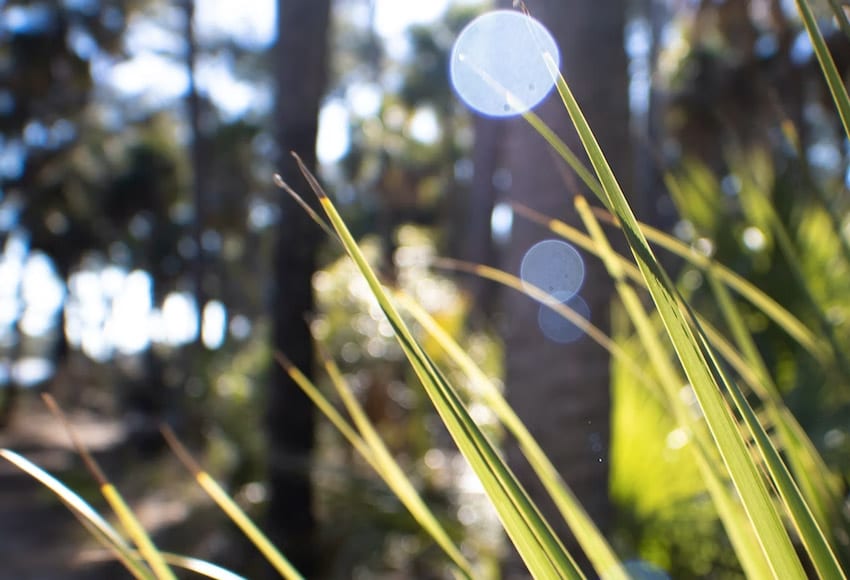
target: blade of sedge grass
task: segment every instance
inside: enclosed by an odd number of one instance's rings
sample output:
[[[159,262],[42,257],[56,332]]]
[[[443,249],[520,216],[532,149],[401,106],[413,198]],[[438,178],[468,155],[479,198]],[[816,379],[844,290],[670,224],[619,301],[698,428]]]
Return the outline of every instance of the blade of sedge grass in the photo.
[[[160,579],[177,579],[163,558],[161,552],[156,547],[134,513],[112,483],[107,483],[101,486],[101,493],[110,505],[130,538],[132,538],[139,551],[154,571],[155,576]]]
[[[246,578],[213,563],[199,559],[169,552],[162,552],[163,559],[172,566],[177,567],[214,580],[247,580]]]
[[[331,422],[335,427],[355,449],[371,466],[375,467],[376,463],[371,450],[363,439],[312,382],[312,381],[297,368],[291,362],[283,353],[277,352],[273,354],[277,362],[310,399],[313,403]],[[379,474],[381,470],[375,469]]]
[[[819,454],[802,428],[790,412],[777,398],[777,389],[766,382],[754,373],[750,365],[740,357],[736,349],[730,345],[726,339],[704,319],[700,318],[700,322],[712,345],[739,374],[750,388],[764,401],[774,401],[770,405],[771,417],[784,436],[785,443],[798,451],[788,453],[796,465],[795,473],[808,498],[817,503],[811,507],[824,506],[816,510],[823,526],[827,512],[825,504],[836,505],[840,504],[840,492],[837,488],[838,480],[813,475],[830,473]],[[576,229],[558,220],[551,219],[520,204],[513,204],[517,213],[544,226],[593,254],[600,255],[598,250],[591,239]],[[716,264],[711,266],[709,259],[700,254],[694,254],[692,249],[664,233],[641,224],[652,241],[656,235],[660,241],[671,244],[674,252],[679,249],[684,257],[697,259],[710,265],[703,269],[710,278],[728,274],[733,281],[738,278],[736,274]],[[645,281],[637,268],[622,256],[615,253],[615,257],[628,278],[645,286]],[[611,223],[619,223],[608,213],[591,207],[597,217]],[[738,280],[743,287],[749,286],[749,282],[742,278]],[[757,297],[761,292],[753,286],[752,290]],[[822,498],[839,498],[825,503]],[[795,320],[791,314],[787,313],[791,320]],[[799,323],[802,330],[809,331]],[[773,300],[764,295],[765,300]]]
[[[456,443],[471,465],[501,520],[504,529],[534,578],[584,578],[572,558],[562,547],[528,498],[518,498],[513,491],[513,485],[502,478],[500,472],[507,466],[498,467],[496,454],[491,458],[476,439],[475,430],[457,420],[453,413],[442,403],[435,405],[450,433],[457,433]],[[423,385],[432,380],[437,371],[416,357],[410,355],[409,362]],[[443,379],[437,379],[438,383],[447,384]],[[411,351],[403,346],[407,355]]]
[[[42,398],[51,412],[62,424],[78,453],[83,459],[86,466],[98,483],[102,494],[118,518],[123,528],[139,550],[157,578],[167,580],[177,580],[164,560],[148,534],[135,515],[115,487],[108,479],[93,457],[77,435],[64,413],[51,395],[42,393]]]
[[[447,428],[488,494],[508,534],[531,573],[537,577],[559,577],[579,578],[584,577],[524,490],[485,436],[475,424],[453,388],[415,341],[333,205],[316,180],[297,156],[293,154],[301,170],[317,197],[350,256],[357,266],[379,303],[395,333],[401,347]]]
[[[470,395],[486,404],[510,433],[516,438],[522,451],[584,551],[597,573],[606,580],[629,578],[615,553],[537,442],[492,382],[451,335],[442,328],[437,321],[412,299],[399,291],[395,295],[401,306],[430,334],[449,357],[466,375],[473,386],[469,391]]]
[[[841,577],[842,573],[840,565],[821,527],[804,497],[763,428],[761,422],[757,420],[751,406],[733,380],[727,378],[735,404],[746,423],[760,451],[766,466],[794,525],[816,569],[822,578]],[[718,302],[743,351],[763,380],[769,381],[769,375],[751,337],[725,288],[712,276],[710,281]],[[777,426],[782,425],[783,419],[774,405],[767,401],[767,412]],[[829,471],[823,471],[823,475],[828,477]]]
[[[803,347],[821,361],[832,356],[828,348],[797,318],[772,298],[730,269],[668,234],[646,224],[638,222],[638,226],[649,241],[686,260],[692,265],[704,271],[710,271],[728,286],[752,304],[782,328]],[[595,207],[593,210],[597,218],[616,227],[621,228],[620,222],[613,215]]]
[[[754,341],[729,291],[713,274],[709,273],[707,278],[718,305],[738,348],[743,354],[746,361],[740,360],[740,366],[732,365],[751,389],[756,385],[765,387],[753,389],[762,401],[784,444],[791,468],[822,528],[829,528],[829,515],[842,500],[838,486],[839,481],[832,473],[799,423],[781,400],[780,394]],[[747,375],[741,372],[741,367],[751,372]],[[709,333],[709,341],[716,344]]]
[[[352,392],[335,363],[323,348],[318,348],[327,373],[335,389],[371,451],[377,465],[376,469],[426,532],[430,534],[435,541],[446,553],[459,569],[463,576],[469,578],[473,577],[472,566],[462,554],[433,514],[387,448],[379,434]]]
[[[841,2],[838,0],[829,0],[829,3],[838,24],[845,36],[850,40],[850,22],[844,9]]]
[[[731,413],[722,396],[715,371],[710,365],[703,348],[680,309],[673,284],[654,256],[618,183],[576,100],[549,54],[543,55],[556,82],[557,89],[603,187],[607,203],[623,225],[623,232],[647,283],[647,286],[699,402],[710,430],[755,530],[774,576],[784,578],[805,578],[805,574],[763,480]]]
[[[600,258],[602,254],[593,240],[575,228],[559,220],[549,218],[521,204],[511,204],[518,213],[530,220],[540,224],[592,254]],[[721,333],[717,332],[704,318],[699,318],[707,333],[711,343],[724,357],[747,381],[756,392],[763,392],[755,376],[740,357],[735,349],[730,346]],[[622,270],[626,277],[645,288],[647,284],[640,271],[633,263],[618,253],[612,251],[610,258],[618,262],[617,268]],[[482,267],[481,271],[477,271],[478,266],[469,264],[459,268],[497,281],[504,276],[511,276],[500,272],[498,276],[492,276]],[[447,267],[452,268],[451,261],[439,259],[434,263],[445,263]],[[591,212],[598,218],[597,208],[591,208]],[[610,214],[605,213],[601,216],[611,218]],[[616,356],[616,352],[611,353]]]
[[[194,459],[169,426],[161,426],[161,433],[171,449],[183,465],[193,476],[199,485],[253,544],[280,575],[289,580],[302,580],[302,576],[298,572],[227,493]]]
[[[741,564],[749,577],[764,577],[770,575],[770,568],[745,513],[734,501],[723,483],[728,476],[726,471],[718,468],[717,462],[707,453],[712,443],[703,424],[693,419],[678,392],[682,379],[670,359],[637,293],[626,281],[625,272],[608,240],[586,201],[582,196],[575,196],[575,206],[588,231],[596,244],[600,256],[615,284],[615,288],[649,358],[659,379],[660,386],[665,394],[675,422],[692,440],[691,448],[717,511]]]
[[[774,233],[774,237],[785,259],[790,272],[796,282],[801,294],[819,323],[822,332],[831,346],[838,366],[846,379],[850,380],[850,365],[834,326],[828,319],[812,290],[810,282],[805,274],[801,259],[793,241],[790,233],[778,214],[774,206],[761,190],[756,190],[751,194],[751,199],[758,203],[766,215]]]
[[[828,49],[823,36],[818,27],[813,14],[806,0],[794,0],[813,47],[820,66],[828,85],[843,125],[846,135],[850,138],[850,99],[842,78]]]
[[[737,385],[715,361],[718,371],[722,374],[737,410],[743,418],[750,435],[754,440],[761,458],[797,532],[818,573],[821,578],[846,578],[836,556],[792,477],[750,405]],[[707,354],[713,356],[710,348],[702,335]]]
[[[57,479],[24,457],[7,449],[0,449],[0,457],[2,457],[35,479],[58,497],[74,514],[97,530],[108,543],[110,549],[134,577],[143,580],[151,580],[155,577],[140,558],[133,554],[129,547],[117,531],[100,516],[88,503]]]
[[[284,356],[278,353],[276,357],[279,363],[295,382],[312,400],[369,464],[384,480],[420,524],[448,554],[461,570],[464,577],[471,577],[471,566],[453,544],[439,523],[416,492],[413,486],[398,466],[387,469],[388,461],[395,463],[391,456],[382,461],[377,458],[379,452],[359,435],[354,430],[307,377],[302,373]],[[337,372],[331,379],[343,380]],[[344,384],[338,388],[346,388]]]

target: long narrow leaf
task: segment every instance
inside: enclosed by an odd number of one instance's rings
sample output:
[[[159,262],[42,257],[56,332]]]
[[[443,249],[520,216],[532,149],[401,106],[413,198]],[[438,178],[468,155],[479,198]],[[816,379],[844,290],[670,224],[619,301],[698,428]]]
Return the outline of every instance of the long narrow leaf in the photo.
[[[407,295],[395,293],[402,306],[427,332],[433,336],[438,344],[466,375],[473,387],[469,391],[472,397],[480,400],[492,411],[511,434],[516,438],[520,448],[564,519],[575,535],[578,542],[601,577],[610,580],[629,577],[605,538],[595,525],[532,435],[501,394],[480,368],[456,341],[426,311]]]
[[[694,420],[677,392],[682,382],[679,373],[670,360],[636,292],[626,282],[624,270],[584,198],[578,195],[575,200],[576,209],[596,244],[600,255],[615,283],[615,287],[657,374],[661,388],[665,393],[675,421],[692,439],[691,449],[719,515],[741,564],[749,577],[758,578],[770,574],[770,569],[766,559],[759,547],[757,538],[741,507],[735,503],[724,483],[728,476],[708,453],[711,441],[702,423]]]
[[[118,518],[122,526],[137,547],[157,578],[161,580],[177,580],[167,563],[163,560],[160,552],[136,516],[116,488],[109,480],[105,474],[76,433],[64,413],[51,395],[43,393],[42,398],[51,412],[62,424],[77,451],[84,461],[85,465],[98,483],[100,491]]]
[[[707,256],[700,253],[674,237],[648,225],[638,222],[638,226],[646,239],[680,257],[704,271],[710,271],[716,275],[728,286],[734,290],[775,322],[802,346],[821,360],[831,356],[828,346],[818,339],[807,326],[772,298],[730,269]],[[601,209],[594,209],[594,213],[599,219],[617,227],[621,227],[619,222],[615,217]]]
[[[104,539],[109,548],[135,578],[142,580],[152,580],[154,577],[138,555],[132,551],[125,541],[116,530],[101,517],[88,503],[57,479],[24,457],[7,449],[0,449],[0,457],[2,457],[38,481],[53,493],[76,515],[99,533],[98,539]]]
[[[491,444],[472,420],[457,394],[415,341],[330,200],[312,175],[296,155],[296,160],[345,246],[348,253],[360,270],[394,330],[404,352],[459,448],[480,480],[498,513],[506,531],[532,574],[539,577],[583,577],[572,559]]]
[[[362,435],[357,434],[348,423],[333,407],[309,379],[286,359],[279,356],[278,360],[291,377],[344,435],[367,462],[386,483],[420,525],[446,553],[458,568],[462,575],[469,578],[473,577],[472,566],[452,541],[448,534],[428,507],[390,453],[347,385],[333,361],[320,349],[325,366],[335,388]]]
[[[823,36],[818,27],[811,9],[806,0],[794,0],[808,34],[823,73],[828,85],[843,125],[846,135],[850,138],[850,100],[844,83],[824,40]]]
[[[302,576],[298,572],[236,503],[212,477],[199,466],[169,427],[162,427],[161,431],[168,444],[181,462],[192,474],[199,485],[219,507],[240,529],[250,541],[254,544],[267,560],[280,575],[288,580],[302,580]]]
[[[622,224],[627,241],[644,276],[648,288],[703,410],[707,423],[746,509],[774,575],[784,578],[805,578],[805,573],[764,483],[721,393],[714,370],[710,367],[702,347],[679,307],[674,286],[655,258],[602,151],[569,87],[560,75],[550,55],[544,55],[553,75],[557,80],[558,91],[602,185],[609,205]]]

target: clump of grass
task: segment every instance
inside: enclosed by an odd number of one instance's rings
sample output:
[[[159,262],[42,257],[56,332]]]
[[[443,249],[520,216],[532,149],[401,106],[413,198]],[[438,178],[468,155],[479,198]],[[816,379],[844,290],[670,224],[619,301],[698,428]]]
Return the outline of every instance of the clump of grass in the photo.
[[[600,257],[614,281],[618,296],[639,338],[659,385],[655,393],[677,426],[688,435],[694,459],[746,574],[754,578],[805,578],[807,562],[821,578],[846,578],[827,530],[829,506],[837,504],[835,478],[814,476],[812,470],[827,472],[825,463],[781,399],[729,292],[734,290],[821,360],[840,363],[845,357],[834,335],[824,341],[774,300],[723,266],[661,233],[638,222],[566,81],[560,75],[549,55],[544,54],[561,100],[578,133],[593,170],[583,167],[573,152],[532,112],[524,117],[577,173],[606,209],[592,209],[580,195],[575,204],[587,233],[517,206],[519,214],[545,223],[553,231]],[[541,578],[581,578],[585,576],[468,410],[469,400],[485,403],[516,438],[600,578],[628,578],[627,568],[593,523],[510,406],[458,344],[413,301],[382,286],[327,194],[295,155],[330,225],[303,203],[309,214],[340,242],[369,285],[422,386],[464,457],[480,480],[504,528],[532,575]],[[45,399],[64,425],[120,522],[122,535],[77,495],[28,460],[10,450],[0,450],[0,455],[51,489],[136,578],[174,578],[170,565],[199,570],[216,579],[236,576],[210,564],[161,552],[71,429],[55,402]],[[461,577],[475,577],[475,566],[450,538],[394,459],[329,356],[323,353],[324,366],[351,420],[346,419],[304,375],[279,353],[278,362],[385,482],[440,547]],[[655,256],[655,245],[676,253],[706,273],[722,315],[733,333],[731,342],[706,321],[681,294]],[[301,577],[219,485],[191,457],[169,429],[162,435],[199,484],[285,578]],[[805,0],[796,0],[845,128],[850,136],[850,101]],[[400,311],[405,311],[431,335],[470,380],[471,389],[456,388],[416,341]],[[471,270],[551,304],[548,296],[506,273],[480,266],[442,261],[441,266]],[[555,307],[623,363],[642,371],[617,344],[566,307]],[[618,255],[612,248],[599,220],[621,229],[633,258]],[[696,419],[684,406],[677,391],[685,381],[695,391],[702,415]],[[651,296],[652,308],[646,307],[633,285],[635,281]],[[723,358],[739,373],[742,382],[729,374]],[[795,549],[795,539],[800,541],[805,557]],[[658,334],[655,318],[661,321],[664,334]],[[745,384],[755,396],[751,398],[741,387]],[[300,198],[279,179],[278,184]]]

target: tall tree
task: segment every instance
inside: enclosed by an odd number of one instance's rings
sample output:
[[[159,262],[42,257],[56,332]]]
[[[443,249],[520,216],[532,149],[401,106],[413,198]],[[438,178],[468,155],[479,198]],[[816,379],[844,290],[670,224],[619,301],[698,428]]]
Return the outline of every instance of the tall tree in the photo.
[[[316,145],[319,106],[326,84],[328,55],[327,40],[329,25],[330,0],[278,0],[278,38],[273,52],[277,91],[276,112],[277,142],[281,156],[279,170],[283,179],[298,190],[306,192],[308,188],[290,156],[289,151],[297,152],[311,170],[316,168]],[[309,475],[310,455],[313,444],[314,415],[310,401],[279,367],[273,365],[269,387],[266,424],[269,440],[269,476],[271,495],[268,516],[272,536],[302,573],[312,576],[316,566],[314,541],[316,529]],[[305,212],[290,199],[282,198],[280,205],[281,218],[275,253],[271,295],[273,348],[284,353],[300,368],[309,373],[313,363],[311,337],[305,316],[314,309],[311,281],[316,265],[316,251],[321,234]]]
[[[609,430],[609,358],[604,350],[586,337],[566,346],[547,339],[538,326],[538,304],[510,290],[503,297],[507,398],[526,423],[596,523],[605,529],[611,518],[607,493]],[[625,0],[611,0],[602,10],[594,0],[528,0],[529,12],[549,28],[561,49],[562,70],[620,179],[626,179],[630,163],[627,61],[624,48]],[[521,118],[505,123],[500,166],[510,174],[510,186],[505,193],[508,200],[520,202],[546,214],[573,223],[579,222],[572,205],[577,179],[570,179],[568,167],[557,159],[543,139]],[[581,295],[588,304],[594,324],[607,328],[612,284],[603,267],[593,259],[585,259],[586,275]],[[517,274],[522,258],[532,245],[548,235],[540,227],[518,218],[513,223],[511,238],[502,255],[502,268]],[[515,444],[508,442],[508,459],[522,480],[529,483],[529,491],[547,513],[557,532],[569,543],[574,542],[545,496]],[[553,94],[536,110],[575,152],[582,149],[558,96]],[[518,575],[509,561],[506,568],[506,577]]]

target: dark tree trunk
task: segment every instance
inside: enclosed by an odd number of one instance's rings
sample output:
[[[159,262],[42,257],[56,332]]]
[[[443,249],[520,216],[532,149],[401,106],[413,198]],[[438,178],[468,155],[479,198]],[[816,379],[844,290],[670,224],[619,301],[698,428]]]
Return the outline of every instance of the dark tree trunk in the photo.
[[[186,104],[190,134],[190,150],[193,209],[192,234],[196,247],[196,253],[192,264],[193,288],[199,316],[199,325],[202,326],[202,317],[207,298],[204,284],[205,272],[205,254],[202,241],[205,224],[204,167],[210,163],[205,155],[201,123],[201,102],[197,82],[196,68],[198,49],[194,26],[195,0],[185,0],[185,9],[186,63],[188,85]],[[196,342],[196,346],[202,345],[202,335],[199,331]]]
[[[279,0],[278,5],[278,37],[273,56],[277,85],[276,134],[280,155],[279,171],[283,179],[310,200],[312,195],[290,156],[290,151],[296,151],[312,170],[316,165],[316,143],[319,105],[326,84],[327,56],[327,36],[330,6],[330,0]],[[270,376],[266,423],[269,447],[268,472],[271,489],[268,523],[272,538],[300,571],[308,577],[315,575],[317,555],[315,544],[316,529],[310,480],[310,456],[314,438],[314,415],[311,403],[279,367],[273,364]],[[281,218],[275,252],[271,293],[271,315],[273,323],[273,348],[286,354],[297,367],[310,375],[313,359],[310,333],[305,317],[314,307],[311,282],[316,263],[316,251],[320,238],[320,231],[301,208],[284,195],[280,203]]]
[[[494,207],[499,199],[499,192],[496,192],[494,182],[499,168],[501,144],[505,126],[500,120],[477,116],[474,120],[475,140],[472,153],[473,173],[466,206],[460,214],[464,221],[456,227],[462,234],[459,257],[464,260],[491,266],[497,266],[497,256],[491,233],[491,220]],[[494,284],[478,276],[464,277],[464,282],[471,296],[473,321],[477,323],[492,314],[494,297]]]
[[[538,326],[538,303],[511,290],[503,294],[507,397],[598,526],[605,532],[611,520],[608,493],[609,418],[610,411],[609,358],[605,350],[586,337],[567,345],[548,340]],[[625,11],[624,0],[613,0],[602,7],[595,0],[528,0],[529,12],[549,28],[561,49],[562,71],[627,192],[630,163],[627,65],[623,40]],[[574,188],[578,180],[538,134],[520,117],[506,122],[501,166],[510,172],[510,187],[505,196],[555,218],[581,225],[573,206]],[[586,274],[580,296],[589,304],[592,322],[604,329],[608,327],[612,282],[599,261],[584,253]],[[580,553],[569,531],[513,442],[506,443],[509,462],[571,552]],[[502,268],[517,275],[523,256],[535,242],[556,236],[518,216],[513,223],[510,241],[502,255]],[[577,154],[583,150],[557,94],[551,95],[536,111]],[[506,562],[505,578],[525,577],[519,570],[518,557]]]

